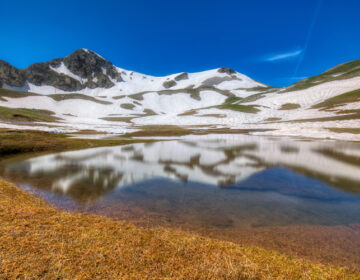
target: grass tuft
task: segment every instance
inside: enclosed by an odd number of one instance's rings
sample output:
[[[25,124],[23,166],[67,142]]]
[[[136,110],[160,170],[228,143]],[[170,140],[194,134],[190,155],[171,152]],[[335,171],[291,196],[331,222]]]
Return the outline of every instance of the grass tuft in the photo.
[[[300,105],[295,103],[285,103],[287,104],[282,104],[282,105],[279,110],[292,110],[300,108]]]
[[[356,134],[360,134],[360,128],[326,128],[329,130],[336,133],[347,133]]]
[[[250,105],[232,104],[223,104],[225,105],[221,105],[217,108],[223,109],[227,109],[236,111],[246,113],[250,113],[255,114],[261,110],[258,109],[254,107],[256,106]]]
[[[99,100],[93,97],[82,94],[74,93],[67,93],[65,94],[56,94],[46,95],[49,97],[55,100],[56,101],[70,100],[74,99],[78,99],[90,101],[101,104],[106,105],[112,104],[112,103],[107,101]]]

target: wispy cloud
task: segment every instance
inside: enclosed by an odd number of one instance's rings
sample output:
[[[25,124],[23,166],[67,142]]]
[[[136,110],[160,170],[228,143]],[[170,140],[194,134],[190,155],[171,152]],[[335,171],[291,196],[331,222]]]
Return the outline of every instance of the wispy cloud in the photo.
[[[300,56],[303,52],[303,50],[301,49],[294,49],[296,50],[284,51],[286,52],[276,53],[270,54],[264,57],[263,56],[263,61],[270,62],[275,62],[289,60],[294,59]]]
[[[294,72],[294,76],[296,76],[298,73],[299,68],[302,63],[303,60],[306,52],[308,48],[312,34],[313,30],[320,12],[320,9],[322,5],[323,0],[318,0],[315,9],[312,20],[309,27],[305,43],[303,50],[303,52],[299,58],[296,65]]]

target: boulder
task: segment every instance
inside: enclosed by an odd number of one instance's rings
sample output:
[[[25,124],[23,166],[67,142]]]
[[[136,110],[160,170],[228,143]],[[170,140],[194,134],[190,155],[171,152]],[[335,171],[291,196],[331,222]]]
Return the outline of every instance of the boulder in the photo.
[[[169,88],[173,87],[174,86],[177,84],[174,80],[168,80],[170,81],[166,81],[163,83],[163,87],[168,89]]]
[[[184,80],[188,79],[188,73],[184,72],[178,75],[174,78],[176,82],[177,81]]]

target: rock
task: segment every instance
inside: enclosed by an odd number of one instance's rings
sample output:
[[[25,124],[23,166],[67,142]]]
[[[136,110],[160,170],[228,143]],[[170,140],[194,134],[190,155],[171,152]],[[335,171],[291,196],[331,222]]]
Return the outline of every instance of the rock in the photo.
[[[96,73],[95,76],[97,79],[96,85],[97,87],[106,88],[112,88],[110,87],[114,86],[113,82],[111,82],[111,81],[108,76],[107,76],[101,72],[100,73]]]
[[[177,83],[173,80],[168,80],[170,81],[166,81],[163,83],[163,87],[167,88],[167,89],[172,87],[176,85]]]
[[[231,77],[225,76],[223,77],[212,77],[207,79],[202,82],[202,85],[205,86],[214,86],[219,84],[225,81],[229,81],[234,79]]]
[[[36,63],[31,65],[26,69],[24,73],[27,81],[35,85],[40,86],[43,84],[47,84],[48,80],[50,80],[50,75],[51,77],[50,71],[49,64],[45,63]]]
[[[18,87],[23,86],[28,82],[38,86],[47,85],[66,91],[78,91],[87,87],[92,89],[97,88],[110,88],[114,86],[114,82],[122,82],[123,80],[121,75],[113,65],[113,64],[90,50],[80,49],[65,58],[57,58],[48,62],[31,64],[27,69],[20,70],[4,61],[0,61],[0,88],[5,84]],[[75,75],[80,79],[57,72],[56,68],[60,67],[62,63]]]
[[[230,68],[228,68],[222,67],[218,69],[217,72],[221,73],[225,73],[229,75],[235,74],[236,72],[236,71]]]
[[[188,73],[184,72],[178,75],[174,78],[176,82],[177,81],[184,80],[188,79]]]
[[[83,89],[84,87],[79,81],[71,77],[58,73],[50,68],[51,62],[46,63],[36,63],[31,65],[24,70],[24,74],[26,81],[38,86],[45,85],[49,85],[65,91],[77,91]],[[54,62],[52,65],[56,65]]]
[[[113,79],[117,81],[115,82],[122,82],[124,81],[121,76],[121,73],[118,72],[114,69],[116,68],[112,66],[111,68],[106,69],[106,74],[112,78]]]
[[[0,84],[1,88],[4,84],[10,85],[8,86],[20,87],[24,85],[26,81],[24,76],[22,72],[18,69],[15,67],[4,61],[0,60]]]
[[[57,58],[52,60],[49,62],[49,65],[54,68],[56,68],[60,66],[63,61],[63,58]]]
[[[64,58],[64,63],[67,68],[73,73],[83,78],[86,78],[94,73],[98,73],[113,67],[112,63],[106,60],[90,50],[80,49],[74,52],[70,55]]]

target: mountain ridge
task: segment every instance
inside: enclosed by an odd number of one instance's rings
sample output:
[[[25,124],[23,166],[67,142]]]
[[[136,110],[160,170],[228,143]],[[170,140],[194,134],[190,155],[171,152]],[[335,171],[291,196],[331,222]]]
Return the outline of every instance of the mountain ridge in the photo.
[[[46,85],[50,85],[65,91],[77,91],[87,87],[91,88],[98,87],[108,88],[114,85],[109,77],[117,81],[121,81],[121,76],[115,69],[112,63],[106,60],[97,54],[87,49],[79,49],[64,58],[56,58],[46,62],[41,62],[32,64],[24,69],[19,69],[4,61],[0,60],[0,87],[4,84],[11,86],[21,87],[27,82],[31,83],[37,86]],[[62,67],[65,66],[73,75],[55,70]],[[87,82],[84,83],[73,76],[75,75]],[[96,81],[92,80],[96,77]]]
[[[26,83],[30,83],[36,86],[52,86],[57,89],[66,92],[78,92],[85,89],[103,88],[107,89],[115,86],[116,83],[124,81],[123,76],[127,73],[136,73],[144,77],[161,78],[168,77],[176,75],[174,79],[163,82],[164,89],[168,89],[173,87],[181,80],[188,79],[189,73],[184,72],[166,75],[157,77],[123,69],[116,66],[111,62],[100,55],[88,49],[83,48],[76,50],[68,56],[61,58],[55,58],[45,62],[40,62],[34,63],[23,69],[18,68],[3,60],[0,60],[0,87],[5,87],[14,89],[19,88],[26,89]],[[339,64],[319,74],[303,79],[285,87],[279,87],[284,92],[300,90],[313,86],[326,81],[334,80],[334,78],[343,79],[360,75],[360,59]],[[230,75],[241,74],[231,68],[221,67],[213,70],[232,76]],[[270,87],[270,86],[252,79],[251,80],[259,84],[258,86]],[[200,73],[206,72],[212,70],[197,72]],[[343,73],[338,72],[343,71]]]
[[[134,73],[141,75],[144,79],[148,78],[150,79],[167,78],[161,83],[164,89],[174,88],[180,81],[189,79],[189,73],[185,72],[172,74],[161,77],[157,77],[143,74],[123,69],[116,66],[98,54],[88,49],[78,49],[71,54],[63,58],[56,58],[46,62],[40,62],[29,65],[27,68],[19,69],[13,66],[6,61],[0,60],[0,87],[15,89],[17,88],[30,89],[26,84],[31,84],[35,86],[51,86],[59,90],[66,92],[78,92],[85,89],[105,88],[106,89],[114,87],[116,83],[124,82],[124,75],[134,75]],[[222,67],[215,69],[218,73],[228,76],[223,78],[223,80],[240,79],[237,75],[240,74],[231,68]],[[212,84],[222,82],[218,79],[214,78]],[[257,86],[266,86],[265,84],[254,81]],[[202,73],[213,70],[208,70],[198,73]],[[242,76],[252,80],[246,76],[241,74]],[[207,86],[211,81],[209,79]]]
[[[47,62],[34,64],[24,69],[18,69],[5,62],[0,60],[0,115],[0,127],[25,127],[30,123],[29,128],[51,130],[70,131],[86,129],[122,133],[130,129],[152,125],[216,127],[242,129],[265,129],[268,134],[295,135],[305,135],[313,137],[343,137],[333,131],[347,131],[359,125],[360,113],[360,60],[342,64],[320,74],[303,80],[285,88],[279,88],[267,86],[229,68],[219,68],[196,73],[183,72],[160,77],[151,76],[119,68],[90,50],[81,49],[64,58],[57,58]],[[350,139],[360,138],[356,135],[346,135]],[[48,120],[52,126],[38,123]]]

